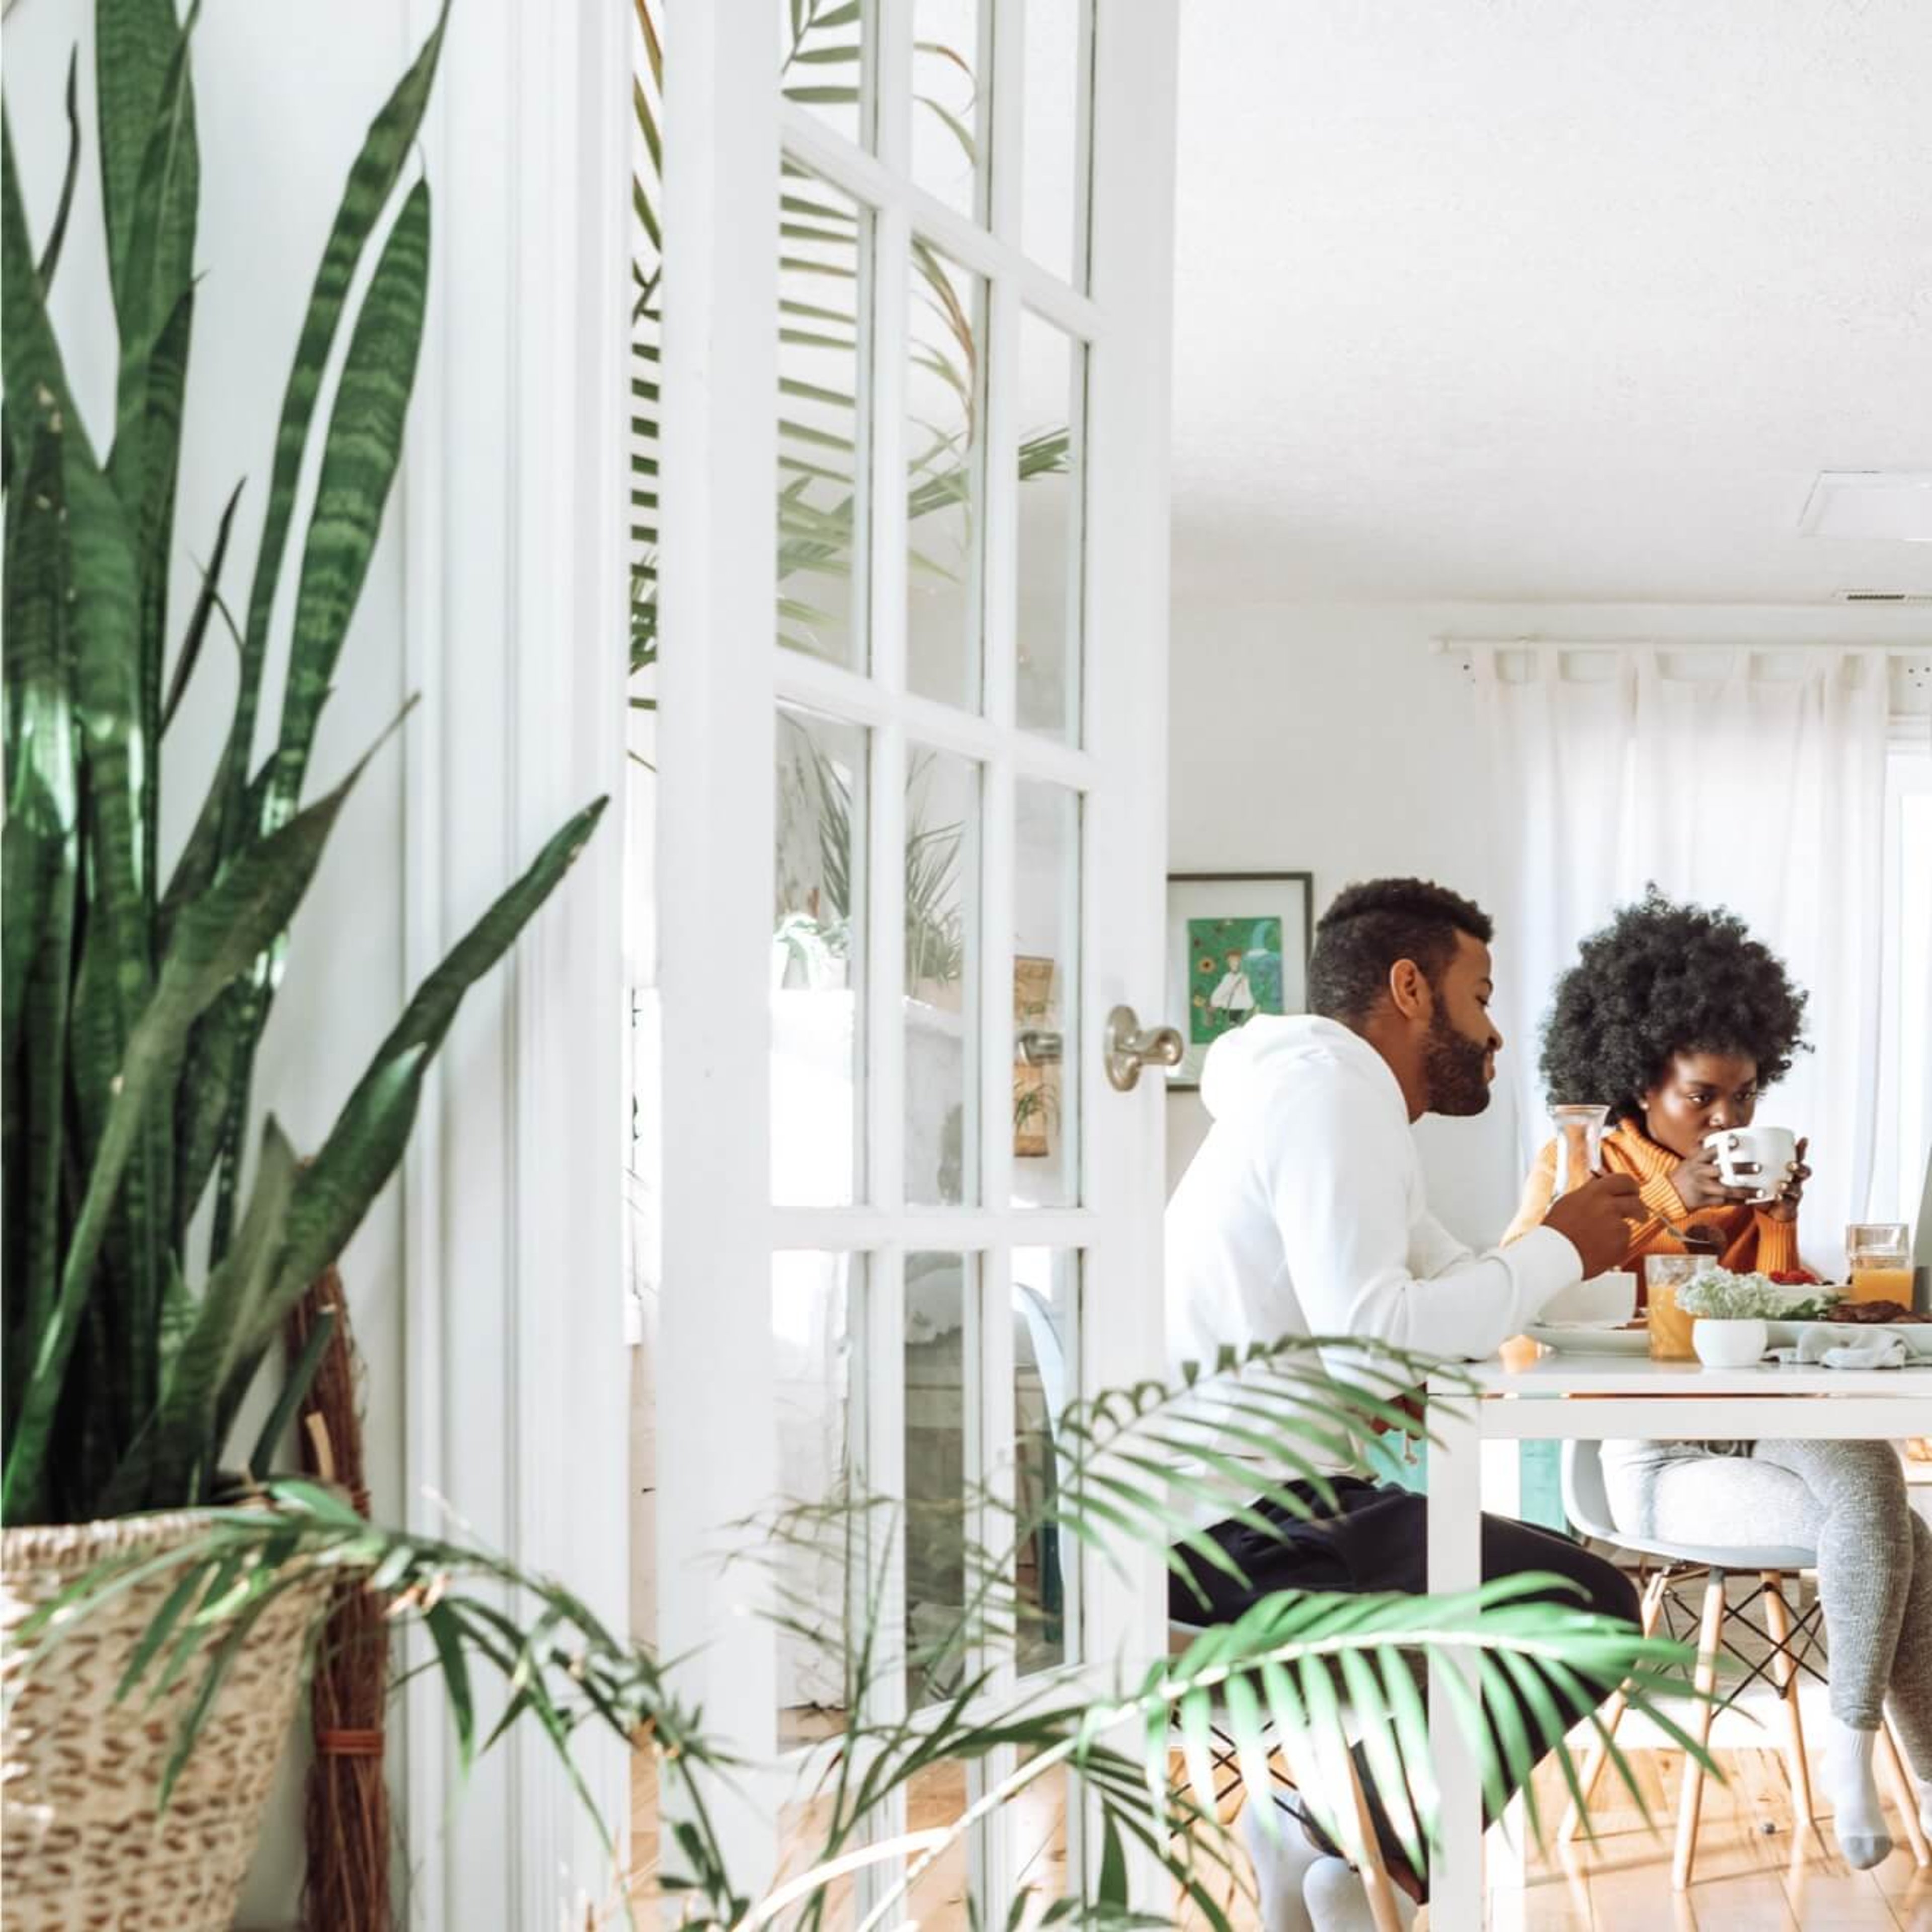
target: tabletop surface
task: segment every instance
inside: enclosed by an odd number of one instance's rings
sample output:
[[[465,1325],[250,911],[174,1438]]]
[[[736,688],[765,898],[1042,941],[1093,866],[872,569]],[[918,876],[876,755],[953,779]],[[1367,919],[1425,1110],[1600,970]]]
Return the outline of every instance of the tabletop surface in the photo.
[[[1807,1396],[1824,1396],[1932,1397],[1932,1363],[1920,1362],[1894,1370],[1856,1370],[1765,1364],[1739,1369],[1715,1370],[1697,1362],[1662,1362],[1624,1354],[1594,1356],[1552,1352],[1526,1368],[1511,1370],[1495,1359],[1467,1365],[1462,1370],[1482,1397],[1560,1397],[1573,1395]],[[1432,1392],[1454,1394],[1459,1384],[1454,1374],[1430,1378]]]

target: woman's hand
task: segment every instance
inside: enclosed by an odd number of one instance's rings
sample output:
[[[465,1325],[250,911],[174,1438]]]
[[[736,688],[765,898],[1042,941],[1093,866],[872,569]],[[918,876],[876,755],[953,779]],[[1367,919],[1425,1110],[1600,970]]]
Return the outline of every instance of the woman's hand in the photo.
[[[1750,1199],[1753,1190],[1727,1186],[1723,1180],[1717,1150],[1706,1146],[1676,1166],[1669,1179],[1688,1211],[1738,1204]]]
[[[1805,1183],[1813,1172],[1804,1162],[1808,1147],[1808,1138],[1801,1138],[1796,1144],[1796,1158],[1764,1210],[1772,1220],[1786,1223],[1796,1221]]]

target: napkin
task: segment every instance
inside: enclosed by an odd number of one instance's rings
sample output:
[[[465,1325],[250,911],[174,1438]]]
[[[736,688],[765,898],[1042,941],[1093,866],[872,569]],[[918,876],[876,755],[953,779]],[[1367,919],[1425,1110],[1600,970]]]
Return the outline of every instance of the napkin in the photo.
[[[1870,1370],[1904,1367],[1909,1352],[1904,1338],[1892,1330],[1821,1324],[1803,1328],[1797,1346],[1780,1347],[1768,1351],[1768,1359],[1781,1362],[1840,1369]]]

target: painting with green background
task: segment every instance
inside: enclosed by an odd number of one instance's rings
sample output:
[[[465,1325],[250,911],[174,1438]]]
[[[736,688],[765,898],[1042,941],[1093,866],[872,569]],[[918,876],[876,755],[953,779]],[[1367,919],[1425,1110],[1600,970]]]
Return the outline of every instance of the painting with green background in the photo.
[[[1257,1012],[1278,1015],[1283,1012],[1281,919],[1277,916],[1189,920],[1189,1014],[1192,1044],[1208,1044],[1237,1028]]]

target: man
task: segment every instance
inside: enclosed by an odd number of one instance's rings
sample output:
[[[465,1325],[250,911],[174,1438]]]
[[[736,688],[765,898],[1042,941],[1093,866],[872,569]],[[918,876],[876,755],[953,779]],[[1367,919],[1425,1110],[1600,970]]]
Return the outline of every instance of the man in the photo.
[[[1215,1124],[1172,1199],[1166,1216],[1167,1334],[1171,1361],[1211,1364],[1221,1350],[1298,1334],[1364,1336],[1436,1358],[1487,1357],[1583,1279],[1618,1265],[1640,1201],[1629,1177],[1600,1178],[1555,1203],[1541,1226],[1508,1248],[1475,1256],[1430,1216],[1412,1124],[1425,1112],[1468,1117],[1486,1109],[1502,1040],[1490,1019],[1492,922],[1475,904],[1437,884],[1404,878],[1353,885],[1340,895],[1318,924],[1310,969],[1310,1016],[1254,1018],[1210,1051],[1201,1089]],[[1171,1580],[1171,1612],[1186,1622],[1231,1622],[1258,1598],[1283,1589],[1421,1592],[1425,1588],[1426,1501],[1409,1491],[1340,1474],[1334,1510],[1306,1490],[1322,1520],[1304,1523],[1273,1502],[1257,1504],[1272,1534],[1228,1520],[1208,1528],[1246,1580],[1241,1585],[1192,1552],[1182,1552],[1200,1592]],[[1268,1932],[1348,1932],[1371,1924],[1360,1880],[1323,1844],[1292,1828],[1280,1835],[1250,1830]],[[1502,1518],[1484,1519],[1484,1576],[1550,1571],[1576,1585],[1588,1610],[1636,1621],[1636,1592],[1618,1570],[1567,1539]],[[1387,1830],[1380,1832],[1392,1876],[1412,1899],[1424,1890]]]

